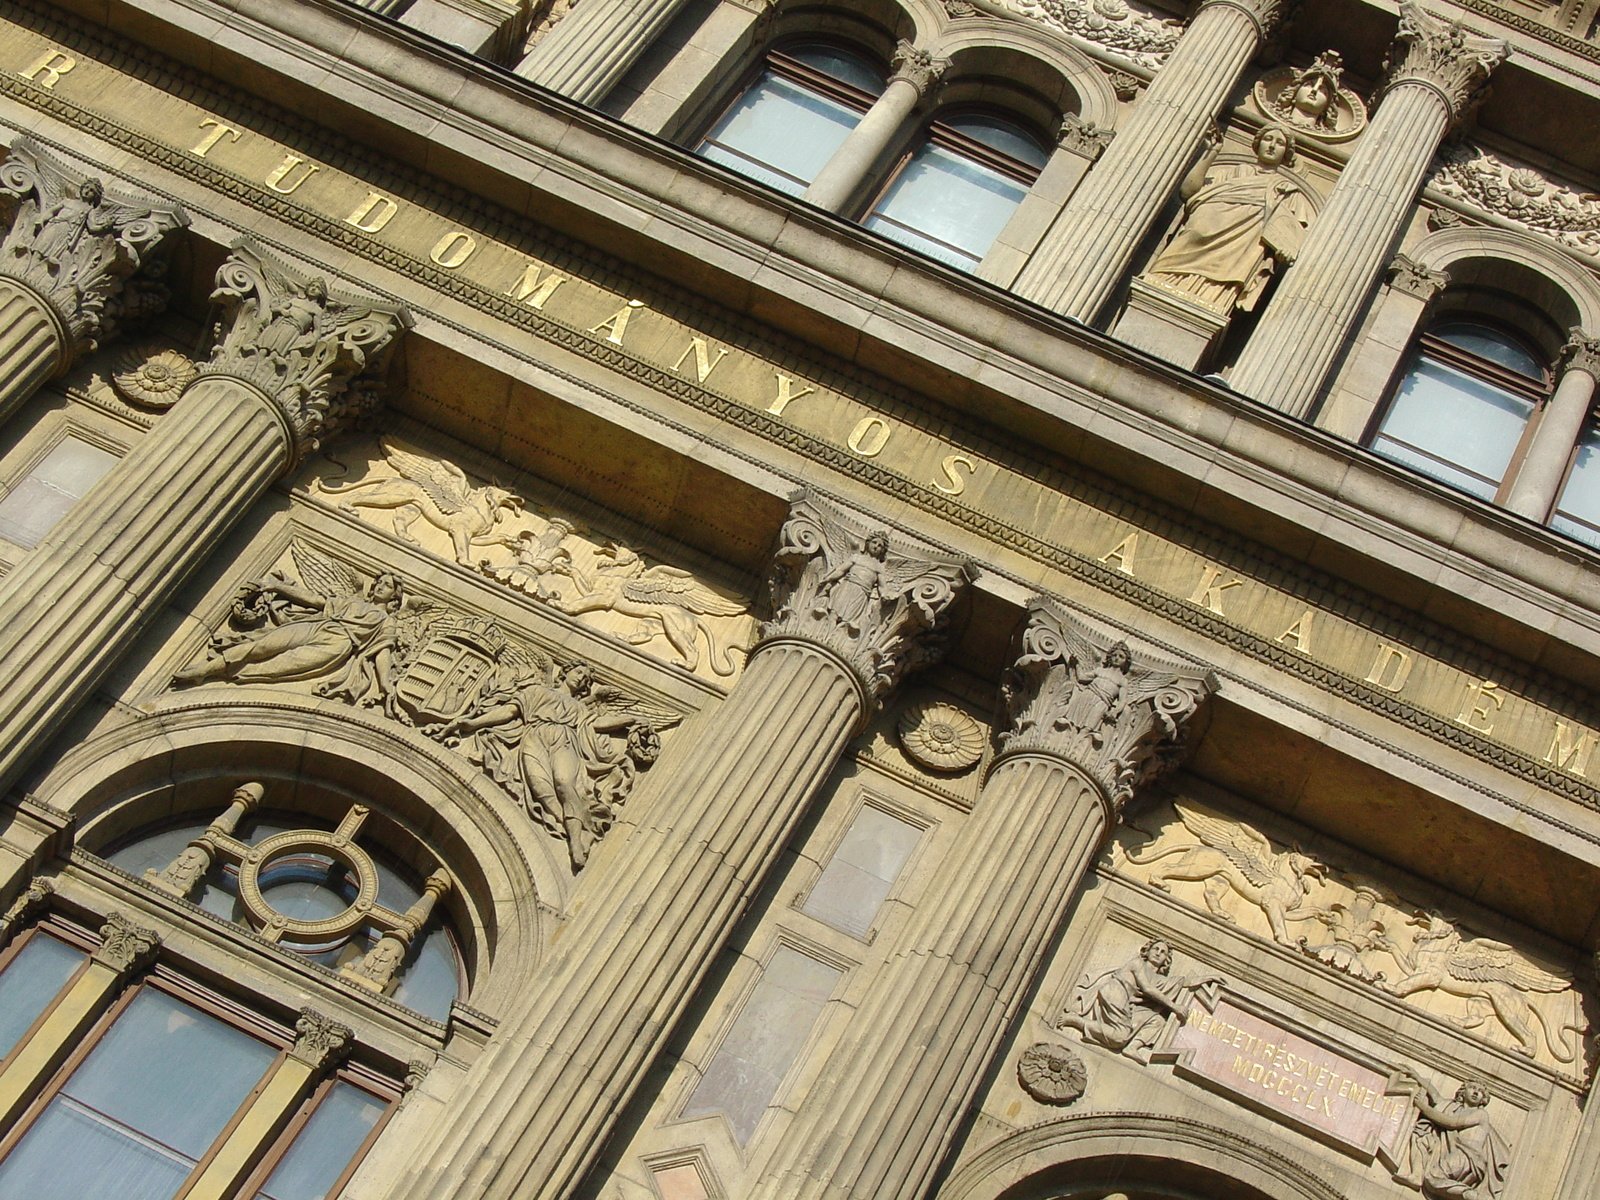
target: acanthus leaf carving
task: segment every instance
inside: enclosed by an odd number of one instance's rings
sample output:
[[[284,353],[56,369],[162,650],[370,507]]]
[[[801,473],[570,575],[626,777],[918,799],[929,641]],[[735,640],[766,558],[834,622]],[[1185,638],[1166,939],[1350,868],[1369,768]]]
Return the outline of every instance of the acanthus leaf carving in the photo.
[[[1008,725],[1000,734],[1001,756],[1027,752],[1042,753],[1066,759],[1097,782],[1117,813],[1137,790],[1177,765],[1186,752],[1192,720],[1215,685],[1208,670],[1133,652],[1124,641],[1112,642],[1096,634],[1043,598],[1030,605],[1021,634],[1019,653],[1001,685]]]
[[[48,879],[37,878],[31,880],[0,916],[0,947],[4,946],[16,930],[44,909],[55,892],[54,884]]]
[[[925,98],[941,79],[949,66],[949,60],[942,58],[937,58],[928,50],[916,47],[912,42],[902,39],[897,44],[891,57],[891,80],[902,80],[911,84],[916,90],[919,96]]]
[[[91,957],[121,975],[130,974],[146,966],[153,961],[160,945],[160,938],[154,930],[137,925],[122,912],[110,912],[100,930],[102,941]]]
[[[1426,302],[1431,302],[1449,283],[1448,273],[1431,269],[1404,254],[1398,254],[1390,265],[1388,275],[1390,286],[1396,290]]]
[[[354,1042],[354,1032],[351,1027],[308,1008],[302,1008],[299,1013],[295,1024],[296,1035],[291,1053],[293,1057],[318,1072],[324,1071],[348,1055]]]
[[[1063,117],[1058,141],[1061,146],[1093,161],[1098,159],[1116,135],[1115,130],[1101,128],[1095,122],[1083,120],[1078,114],[1070,113]]]
[[[1446,195],[1534,232],[1548,236],[1568,249],[1600,259],[1600,194],[1582,192],[1557,184],[1531,168],[1512,165],[1474,144],[1464,142],[1441,149],[1438,166],[1430,182]]]
[[[1581,370],[1600,381],[1600,337],[1593,336],[1581,329],[1574,327],[1569,332],[1569,339],[1562,348],[1561,355],[1567,369]]]
[[[660,754],[660,734],[676,725],[682,714],[600,682],[584,662],[557,663],[540,649],[516,640],[487,617],[464,614],[434,603],[409,601],[400,576],[384,571],[365,583],[348,567],[298,541],[288,551],[299,580],[279,570],[245,585],[202,658],[175,674],[178,687],[218,682],[295,686],[309,684],[313,694],[381,710],[387,717],[459,750],[552,834],[567,839],[575,868],[584,865],[590,845],[607,832],[638,777]]]
[[[1159,66],[1174,49],[1183,30],[1182,22],[1158,17],[1135,9],[1122,0],[975,0],[976,7],[993,15],[1034,21],[1066,34],[1073,39],[1111,51],[1132,62],[1151,68]]]
[[[315,450],[325,438],[376,410],[381,402],[383,368],[389,351],[408,320],[403,310],[368,301],[334,297],[323,278],[303,279],[272,263],[250,245],[240,245],[219,268],[212,296],[214,350],[208,360],[197,365],[201,376],[224,376],[250,383],[278,406],[293,434],[297,455]]]
[[[1447,105],[1451,122],[1460,121],[1481,99],[1492,73],[1510,52],[1506,42],[1469,33],[1460,23],[1435,16],[1411,0],[1401,4],[1401,20],[1385,66],[1383,93],[1405,83],[1421,83],[1433,89]]]
[[[762,628],[761,640],[792,638],[819,645],[835,653],[853,672],[870,703],[880,703],[906,675],[940,657],[952,609],[976,573],[970,561],[897,548],[886,531],[866,529],[804,493],[793,501],[774,555],[770,581],[773,616]]]
[[[27,286],[47,302],[70,340],[64,350],[70,357],[89,353],[127,327],[163,309],[167,302],[165,251],[174,232],[189,223],[181,207],[160,207],[109,193],[99,178],[81,175],[59,163],[26,138],[18,138],[0,168],[0,194],[15,210],[0,248],[0,273]]]

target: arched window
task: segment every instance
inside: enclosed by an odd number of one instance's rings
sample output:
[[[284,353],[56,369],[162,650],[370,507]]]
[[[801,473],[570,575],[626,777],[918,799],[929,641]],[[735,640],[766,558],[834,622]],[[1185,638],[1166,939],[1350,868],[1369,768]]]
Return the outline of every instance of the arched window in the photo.
[[[1551,391],[1551,373],[1538,355],[1517,337],[1499,328],[1467,319],[1451,318],[1424,332],[1368,443],[1374,451],[1480,498],[1494,501],[1508,482],[1530,431],[1530,418]]]
[[[968,109],[945,113],[931,123],[923,140],[906,156],[862,223],[869,229],[948,264],[974,271],[1042,168],[1050,153],[1041,141],[1016,122],[984,110]]]
[[[1600,546],[1600,427],[1593,420],[1587,424],[1574,449],[1568,472],[1549,522],[1552,529],[1594,546]]]
[[[885,71],[859,52],[832,43],[803,41],[769,51],[756,78],[733,102],[696,149],[700,155],[792,195],[802,195],[886,85]]]

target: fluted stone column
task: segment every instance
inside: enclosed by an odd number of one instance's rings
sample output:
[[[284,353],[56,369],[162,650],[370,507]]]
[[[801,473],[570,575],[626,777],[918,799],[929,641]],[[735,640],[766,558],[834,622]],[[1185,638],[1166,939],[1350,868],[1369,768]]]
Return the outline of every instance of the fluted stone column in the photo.
[[[1380,103],[1310,230],[1299,258],[1287,270],[1228,380],[1233,388],[1296,417],[1307,417],[1392,253],[1394,243],[1419,194],[1427,168],[1447,131],[1472,105],[1508,51],[1503,41],[1475,36],[1409,2],[1404,5]]]
[[[884,91],[826,163],[802,198],[828,211],[840,211],[849,201],[923,99],[934,88],[948,66],[948,60],[940,59],[902,39],[897,45],[891,61],[892,74]]]
[[[463,1086],[476,1100],[433,1144],[421,1148],[412,1175],[392,1193],[395,1200],[553,1200],[573,1194],[615,1122],[853,736],[905,672],[936,656],[945,618],[971,575],[967,564],[898,548],[881,533],[866,533],[812,500],[799,499],[783,529],[774,568],[774,611],[738,682],[696,742],[671,746],[628,804],[638,823],[622,838],[614,831],[589,869],[600,873],[563,931],[558,954],[521,1009],[507,1016],[495,1041]]]
[[[1511,510],[1542,523],[1547,518],[1561,487],[1574,445],[1589,414],[1600,377],[1600,340],[1575,327],[1563,351],[1564,366],[1556,387],[1542,415],[1506,503]]]
[[[342,421],[377,403],[376,388],[350,381],[386,349],[402,326],[401,313],[331,301],[321,280],[297,283],[243,248],[220,268],[215,293],[222,341],[197,378],[145,438],[96,484],[0,584],[0,791],[11,786],[26,763],[142,632],[143,626],[265,490]]]
[[[11,225],[0,244],[0,423],[8,418],[47,381],[117,334],[122,326],[164,308],[168,294],[160,279],[166,265],[160,253],[187,219],[181,208],[154,208],[133,198],[109,195],[100,179],[84,176],[52,158],[26,138],[18,138],[0,168],[0,194],[17,204]]]
[[[597,106],[683,8],[685,0],[575,0],[570,9],[515,69],[517,74],[586,106]]]
[[[1592,1081],[1584,1104],[1581,1121],[1566,1165],[1562,1183],[1554,1200],[1593,1200],[1596,1180],[1600,1178],[1600,1081]],[[1596,953],[1593,963],[1596,980],[1600,982],[1600,953]]]
[[[1114,140],[1074,194],[1016,281],[1015,290],[1026,298],[1079,321],[1092,322],[1100,315],[1131,266],[1133,255],[1176,190],[1245,69],[1276,25],[1287,0],[1204,0],[1191,23]]]
[[[1214,684],[1202,668],[1148,658],[1092,634],[1048,600],[1035,600],[1019,635],[1016,660],[1003,686],[1008,718],[997,753],[952,861],[933,879],[896,955],[880,971],[818,1082],[806,1096],[751,1195],[764,1200],[840,1197],[921,1200],[929,1186],[1050,943],[1128,798],[1181,757],[1189,721]]]

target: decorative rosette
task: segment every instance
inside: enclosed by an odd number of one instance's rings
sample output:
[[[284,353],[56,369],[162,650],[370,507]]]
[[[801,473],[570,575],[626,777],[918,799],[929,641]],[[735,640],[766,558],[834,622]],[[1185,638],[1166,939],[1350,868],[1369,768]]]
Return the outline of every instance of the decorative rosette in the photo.
[[[196,364],[180,352],[168,349],[153,351],[148,346],[129,350],[119,357],[117,370],[112,374],[112,383],[117,393],[130,402],[149,408],[164,410],[170,408],[199,374]]]
[[[1040,1103],[1066,1106],[1082,1096],[1087,1086],[1087,1069],[1081,1057],[1063,1044],[1037,1043],[1022,1053],[1018,1065],[1018,1079],[1023,1090]]]
[[[908,707],[901,716],[898,727],[899,739],[906,754],[918,764],[930,770],[942,772],[957,772],[972,767],[981,759],[984,746],[984,730],[973,718],[953,705],[940,701],[924,701]]]

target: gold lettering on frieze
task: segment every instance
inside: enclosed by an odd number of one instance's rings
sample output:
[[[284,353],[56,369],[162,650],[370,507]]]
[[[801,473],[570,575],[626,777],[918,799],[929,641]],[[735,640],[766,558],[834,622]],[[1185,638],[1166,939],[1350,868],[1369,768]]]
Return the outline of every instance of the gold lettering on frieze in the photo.
[[[1134,565],[1140,534],[1134,532],[1128,534],[1109,551],[1098,560],[1101,564],[1109,566],[1115,561],[1117,571],[1130,576],[1134,575]]]
[[[1243,580],[1231,579],[1224,582],[1219,582],[1223,569],[1208,564],[1194,590],[1189,597],[1189,602],[1201,606],[1218,615],[1226,615],[1223,606],[1223,594],[1227,589],[1242,586]]]
[[[462,230],[453,230],[442,236],[430,250],[430,260],[442,267],[449,269],[456,269],[463,265],[477,249],[477,239]]]
[[[1275,639],[1279,644],[1292,644],[1295,649],[1309,656],[1312,652],[1312,635],[1314,612],[1309,608],[1303,611],[1300,617]]]
[[[60,78],[75,68],[77,63],[74,58],[60,51],[52,49],[45,52],[26,69],[17,73],[20,78],[35,83],[48,90],[53,88]]]
[[[1467,694],[1460,712],[1455,719],[1457,724],[1482,734],[1493,733],[1493,716],[1504,706],[1504,696],[1496,682],[1485,680],[1468,687]],[[1493,712],[1489,707],[1489,702],[1493,703]]]
[[[644,302],[635,299],[631,299],[614,314],[588,330],[592,335],[605,331],[605,340],[618,346],[622,346],[631,315],[634,311],[645,307]]]
[[[852,451],[865,458],[876,457],[884,448],[888,442],[892,431],[887,422],[875,416],[868,416],[858,422],[847,439],[847,445]]]
[[[673,370],[681,370],[685,362],[693,355],[698,383],[704,384],[712,372],[729,352],[726,346],[717,346],[715,357],[711,356],[709,342],[704,337],[694,336],[673,365]]]
[[[790,403],[805,396],[816,392],[817,388],[810,386],[801,386],[797,391],[795,388],[796,380],[782,372],[775,372],[777,391],[776,397],[766,410],[770,415],[782,416]]]
[[[241,131],[214,118],[207,117],[198,121],[198,127],[203,130],[208,130],[189,151],[197,157],[205,158],[214,147],[225,137],[230,138],[232,143],[238,143],[242,135]]]
[[[1399,693],[1404,686],[1414,665],[1414,660],[1409,653],[1386,643],[1381,643],[1372,667],[1365,679],[1366,683],[1392,693]]]
[[[530,262],[516,282],[506,291],[506,295],[537,310],[542,310],[559,286],[565,281],[566,277],[554,273],[544,274],[539,263]]]
[[[265,179],[266,186],[281,194],[291,194],[301,186],[313,175],[321,169],[319,165],[310,163],[293,153],[286,155],[283,160]],[[293,181],[289,181],[289,176],[301,167],[305,168]]]
[[[935,487],[945,494],[953,497],[961,495],[965,490],[966,478],[959,474],[957,468],[962,468],[968,476],[976,475],[977,465],[971,458],[961,454],[951,454],[944,457],[941,464],[941,468],[947,482],[935,481]]]
[[[1545,761],[1579,777],[1585,777],[1589,758],[1597,739],[1594,733],[1582,727],[1571,728],[1563,721],[1557,718],[1555,730]]]
[[[369,191],[363,201],[344,219],[345,223],[366,233],[373,234],[380,232],[393,218],[399,211],[399,203],[377,191]]]

